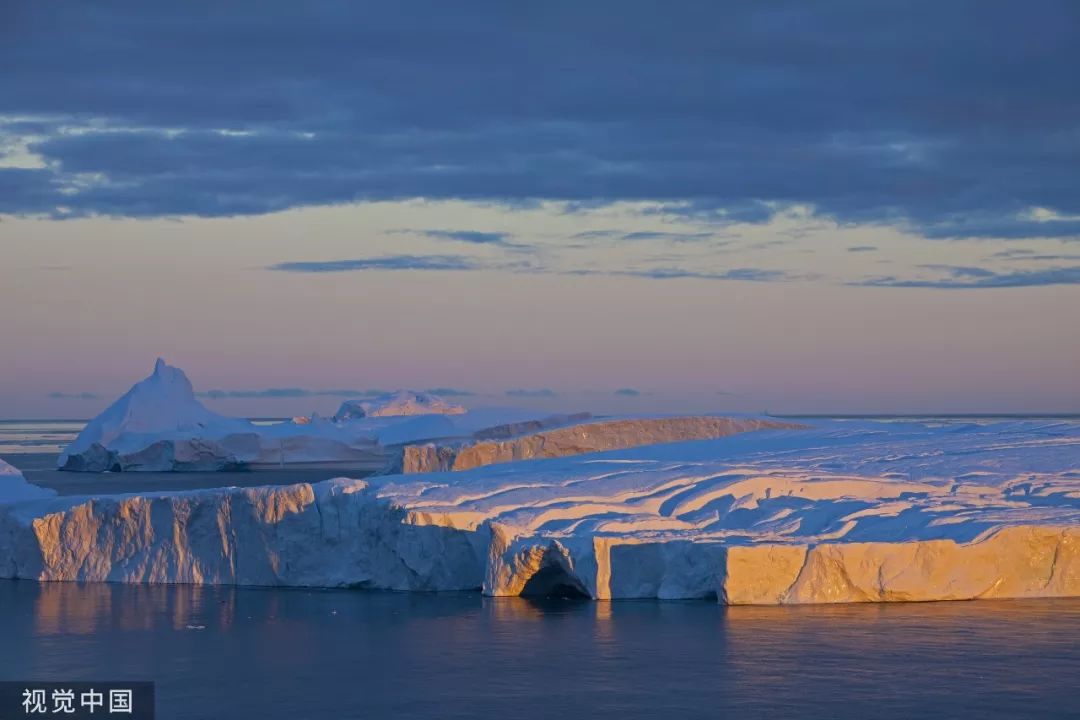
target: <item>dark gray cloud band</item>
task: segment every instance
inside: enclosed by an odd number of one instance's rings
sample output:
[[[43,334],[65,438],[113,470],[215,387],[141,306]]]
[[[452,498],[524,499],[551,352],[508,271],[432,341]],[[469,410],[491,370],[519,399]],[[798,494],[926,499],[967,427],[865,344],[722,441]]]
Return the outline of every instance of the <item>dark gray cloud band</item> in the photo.
[[[662,3],[657,0],[521,3],[412,1],[383,4],[254,0],[124,4],[43,0],[6,4],[0,24],[0,67],[18,69],[0,74],[0,134],[27,138],[45,168],[0,168],[0,212],[21,214],[154,216],[259,214],[292,207],[414,197],[467,199],[517,204],[549,199],[584,205],[639,199],[667,201],[671,211],[720,222],[767,219],[776,208],[800,202],[844,223],[884,223],[909,227],[930,237],[1075,237],[1080,229],[1080,91],[1074,77],[1080,62],[1080,5],[1070,0],[922,2],[801,2]],[[1023,214],[1035,206],[1058,212],[1039,221]]]
[[[48,397],[51,399],[65,399],[88,400],[96,400],[100,398],[98,394],[90,392],[78,392],[74,393],[55,391],[49,393]]]
[[[398,255],[366,258],[323,261],[306,261],[284,262],[269,266],[271,270],[296,273],[332,273],[366,271],[403,271],[407,270],[418,271],[459,271],[484,269],[479,261],[470,257],[445,255]]]
[[[235,389],[227,390],[217,389],[196,393],[200,397],[211,399],[272,399],[317,397],[326,396],[348,398],[375,397],[386,394],[387,390],[373,389],[311,389],[291,387],[292,388]],[[423,391],[446,397],[464,397],[474,395],[471,391],[452,388],[443,387],[430,389]]]
[[[1034,287],[1060,285],[1080,285],[1080,266],[1059,267],[1037,270],[1009,272],[998,272],[976,267],[950,266],[922,266],[926,269],[946,273],[946,277],[935,279],[907,279],[890,276],[875,278],[855,284],[876,287],[910,288],[965,289],[980,289]]]
[[[737,268],[714,272],[681,267],[662,267],[639,269],[557,269],[530,263],[507,262],[496,260],[490,261],[462,255],[395,255],[324,261],[294,261],[278,263],[267,267],[271,271],[307,274],[319,274],[353,272],[422,271],[472,271],[491,270],[530,274],[552,274],[557,275],[627,277],[654,280],[691,279],[754,282],[778,282],[805,279],[811,276],[797,275],[778,270],[754,268]]]
[[[554,390],[547,388],[542,388],[538,389],[510,389],[505,391],[505,395],[509,397],[520,398],[554,398],[559,395]]]

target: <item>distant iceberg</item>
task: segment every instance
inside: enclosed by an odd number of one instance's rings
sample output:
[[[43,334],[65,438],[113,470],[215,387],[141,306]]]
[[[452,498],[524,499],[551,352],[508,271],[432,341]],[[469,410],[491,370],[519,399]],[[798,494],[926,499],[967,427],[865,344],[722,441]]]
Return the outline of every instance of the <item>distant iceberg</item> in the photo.
[[[0,505],[50,497],[56,494],[53,490],[39,487],[28,482],[19,470],[0,459]]]
[[[237,469],[256,464],[281,464],[323,462],[360,462],[378,469],[389,456],[388,447],[416,440],[470,436],[474,431],[495,423],[520,421],[536,415],[530,411],[511,409],[467,413],[463,408],[426,393],[399,392],[378,399],[346,401],[335,418],[308,417],[269,425],[257,425],[243,419],[226,417],[210,411],[196,398],[193,387],[184,372],[159,358],[151,375],[138,383],[91,422],[58,458],[59,469],[84,472],[123,471],[215,471]]]
[[[463,406],[450,403],[431,393],[407,391],[402,390],[367,400],[348,400],[342,403],[334,419],[340,422],[361,418],[378,417],[391,417],[426,415],[459,415],[467,412]]]
[[[138,383],[87,425],[72,443],[64,449],[58,460],[59,469],[80,471],[202,469],[223,469],[241,464],[243,457],[257,452],[258,440],[254,426],[247,421],[225,417],[210,411],[197,400],[191,383],[181,370],[158,359],[151,375]]]
[[[180,471],[218,471],[240,469],[255,465],[341,462],[383,474],[457,470],[524,459],[564,456],[650,444],[719,437],[752,430],[796,426],[772,420],[705,416],[675,417],[593,418],[592,414],[545,415],[523,408],[465,408],[426,392],[400,391],[377,398],[345,401],[332,419],[314,415],[268,425],[216,414],[200,403],[184,371],[158,360],[151,375],[138,383],[90,423],[57,459],[60,470],[89,472]]]
[[[408,444],[397,449],[385,472],[409,474],[421,472],[460,471],[491,465],[534,459],[567,457],[589,453],[693,440],[715,439],[752,431],[774,429],[798,429],[806,426],[768,419],[703,416],[654,416],[622,418],[594,418],[587,413],[568,416],[558,415],[532,421],[495,426],[478,432],[471,439]]]

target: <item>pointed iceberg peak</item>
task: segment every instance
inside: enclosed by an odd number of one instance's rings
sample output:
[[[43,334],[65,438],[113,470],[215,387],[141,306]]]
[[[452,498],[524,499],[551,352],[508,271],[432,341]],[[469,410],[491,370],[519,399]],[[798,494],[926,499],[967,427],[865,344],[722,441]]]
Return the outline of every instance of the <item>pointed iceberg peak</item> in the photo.
[[[223,433],[249,430],[249,422],[223,417],[209,410],[196,398],[192,384],[183,371],[159,358],[155,364],[153,373],[133,386],[128,391],[88,424],[80,434],[65,450],[58,461],[59,467],[65,467],[70,457],[87,453],[96,445],[113,450],[124,449],[126,441],[138,446],[146,436],[158,436],[163,439],[210,433],[212,428]]]
[[[187,400],[190,396],[191,402],[195,399],[193,386],[186,374],[179,368],[168,364],[164,359],[160,357],[156,360],[152,374],[136,385],[132,390],[142,388],[141,393],[151,392],[156,393],[170,393],[174,402],[178,399]],[[155,391],[150,388],[157,388]]]

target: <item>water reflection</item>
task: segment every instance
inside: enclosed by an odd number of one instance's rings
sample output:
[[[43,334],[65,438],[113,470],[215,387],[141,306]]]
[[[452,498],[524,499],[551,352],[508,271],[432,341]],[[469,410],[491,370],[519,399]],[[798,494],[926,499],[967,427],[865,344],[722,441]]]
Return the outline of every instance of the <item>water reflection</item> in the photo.
[[[36,589],[33,615],[35,632],[40,635],[58,635],[65,634],[86,635],[106,631],[134,631],[167,628],[183,630],[204,621],[209,613],[214,614],[216,627],[227,629],[233,622],[235,611],[235,588],[206,588],[182,585],[122,585],[118,584],[14,581],[4,582],[5,586],[32,586]]]
[[[155,679],[168,717],[471,717],[508,712],[526,719],[573,713],[621,718],[744,716],[858,718],[1066,716],[1079,708],[1072,681],[1080,671],[1080,600],[1056,600],[728,609],[710,602],[592,602],[567,599],[483,598],[473,593],[431,595],[324,590],[115,585],[0,581],[0,677]]]
[[[1080,692],[1068,689],[1080,668],[1076,645],[1080,637],[1080,601],[1047,599],[1037,600],[834,605],[775,608],[739,607],[725,611],[723,654],[735,693],[768,693],[781,707],[804,710],[809,706],[825,710],[829,699],[803,694],[806,687],[828,687],[853,702],[886,705],[894,712],[916,717],[928,707],[950,705],[965,717],[1001,713],[1015,717],[1036,717],[1030,708],[1046,701],[1048,687],[1071,701],[1054,712],[1080,712]]]

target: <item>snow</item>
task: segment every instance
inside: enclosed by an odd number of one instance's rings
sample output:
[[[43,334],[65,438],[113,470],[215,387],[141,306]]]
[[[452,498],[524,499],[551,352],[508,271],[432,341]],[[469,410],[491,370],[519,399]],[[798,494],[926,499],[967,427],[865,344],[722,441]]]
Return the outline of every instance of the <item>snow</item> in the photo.
[[[1080,596],[1080,423],[1030,421],[934,426],[924,423],[816,422],[809,429],[765,430],[712,440],[666,444],[559,458],[510,462],[467,470],[270,487],[29,501],[0,509],[0,576],[61,580],[365,587],[404,590],[482,590],[491,596],[571,591],[593,598],[713,598],[735,604],[967,599],[990,597]]]
[[[39,487],[27,482],[21,472],[0,458],[0,505],[10,504],[30,500],[45,498],[55,495],[55,491]]]
[[[462,406],[450,403],[435,395],[429,393],[400,390],[393,393],[383,395],[371,400],[347,400],[340,407],[335,417],[339,422],[357,418],[426,415],[463,415],[467,410]]]
[[[1080,424],[1023,422],[929,428],[923,424],[835,422],[818,422],[814,429],[753,432],[715,440],[657,445],[585,456],[492,466],[468,472],[428,474],[420,483],[407,476],[386,479],[379,489],[380,496],[413,510],[439,514],[476,513],[524,532],[559,537],[584,531],[621,534],[620,526],[664,532],[697,540],[714,536],[741,542],[768,539],[820,540],[826,535],[851,539],[904,540],[944,537],[969,540],[982,529],[980,523],[957,523],[947,530],[927,525],[939,516],[955,519],[964,507],[984,519],[992,508],[1010,508],[1009,523],[1047,516],[1074,523],[1080,515]],[[897,519],[908,508],[914,517]]]

